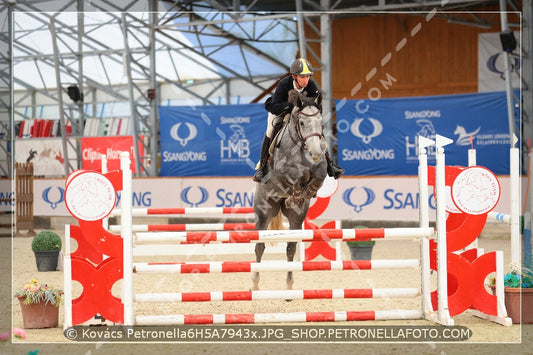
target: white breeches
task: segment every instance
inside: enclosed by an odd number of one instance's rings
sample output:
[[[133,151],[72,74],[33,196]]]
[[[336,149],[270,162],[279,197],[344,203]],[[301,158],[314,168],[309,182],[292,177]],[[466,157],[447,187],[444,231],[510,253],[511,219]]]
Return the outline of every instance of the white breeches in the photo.
[[[269,112],[268,114],[267,125],[266,133],[265,133],[268,138],[272,138],[273,126],[273,122],[274,120],[277,116]]]

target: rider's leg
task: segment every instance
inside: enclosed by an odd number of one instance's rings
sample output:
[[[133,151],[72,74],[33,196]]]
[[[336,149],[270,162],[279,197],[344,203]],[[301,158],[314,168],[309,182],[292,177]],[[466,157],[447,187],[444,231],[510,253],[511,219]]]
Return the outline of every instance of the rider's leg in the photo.
[[[271,139],[266,135],[265,135],[262,143],[260,155],[260,165],[258,169],[257,169],[253,178],[253,181],[258,182],[260,183],[267,173],[267,168],[268,164],[267,164],[269,156],[268,152],[270,145]]]
[[[273,129],[273,124],[274,120],[277,116],[271,113],[268,113],[267,125],[267,129],[261,146],[259,166],[252,180],[256,182],[261,182],[265,175],[266,177],[268,164],[267,164],[269,156],[268,151],[270,146]]]
[[[344,173],[344,169],[343,169],[339,166],[333,163],[333,162],[329,155],[328,151],[327,150],[325,155],[327,162],[327,169],[328,175],[337,179],[343,175]]]

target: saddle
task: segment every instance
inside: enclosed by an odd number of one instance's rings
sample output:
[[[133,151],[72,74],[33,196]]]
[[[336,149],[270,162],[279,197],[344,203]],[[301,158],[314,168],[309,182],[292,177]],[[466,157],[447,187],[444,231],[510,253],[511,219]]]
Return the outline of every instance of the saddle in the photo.
[[[273,123],[273,127],[274,127],[270,146],[268,152],[271,158],[272,156],[273,158],[273,154],[276,144],[277,146],[281,139],[281,134],[284,128],[285,128],[290,116],[290,113],[287,113],[283,118],[283,119],[279,116],[277,117]]]

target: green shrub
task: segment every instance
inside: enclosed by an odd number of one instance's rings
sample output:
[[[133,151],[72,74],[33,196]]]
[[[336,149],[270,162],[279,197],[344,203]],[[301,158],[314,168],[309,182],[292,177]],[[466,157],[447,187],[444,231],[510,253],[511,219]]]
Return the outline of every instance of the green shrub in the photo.
[[[32,251],[44,251],[57,250],[61,250],[62,246],[62,241],[58,234],[52,231],[42,231],[35,236],[32,242]]]
[[[371,241],[348,241],[346,242],[348,246],[371,246],[375,245],[375,241],[373,240],[369,240]]]

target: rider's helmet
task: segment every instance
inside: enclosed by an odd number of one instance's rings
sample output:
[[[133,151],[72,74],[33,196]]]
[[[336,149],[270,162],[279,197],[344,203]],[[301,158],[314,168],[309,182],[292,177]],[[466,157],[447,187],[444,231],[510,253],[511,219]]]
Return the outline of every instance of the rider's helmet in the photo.
[[[290,73],[296,75],[312,75],[313,73],[313,69],[311,65],[306,59],[300,58],[299,58],[292,63],[290,69]]]

